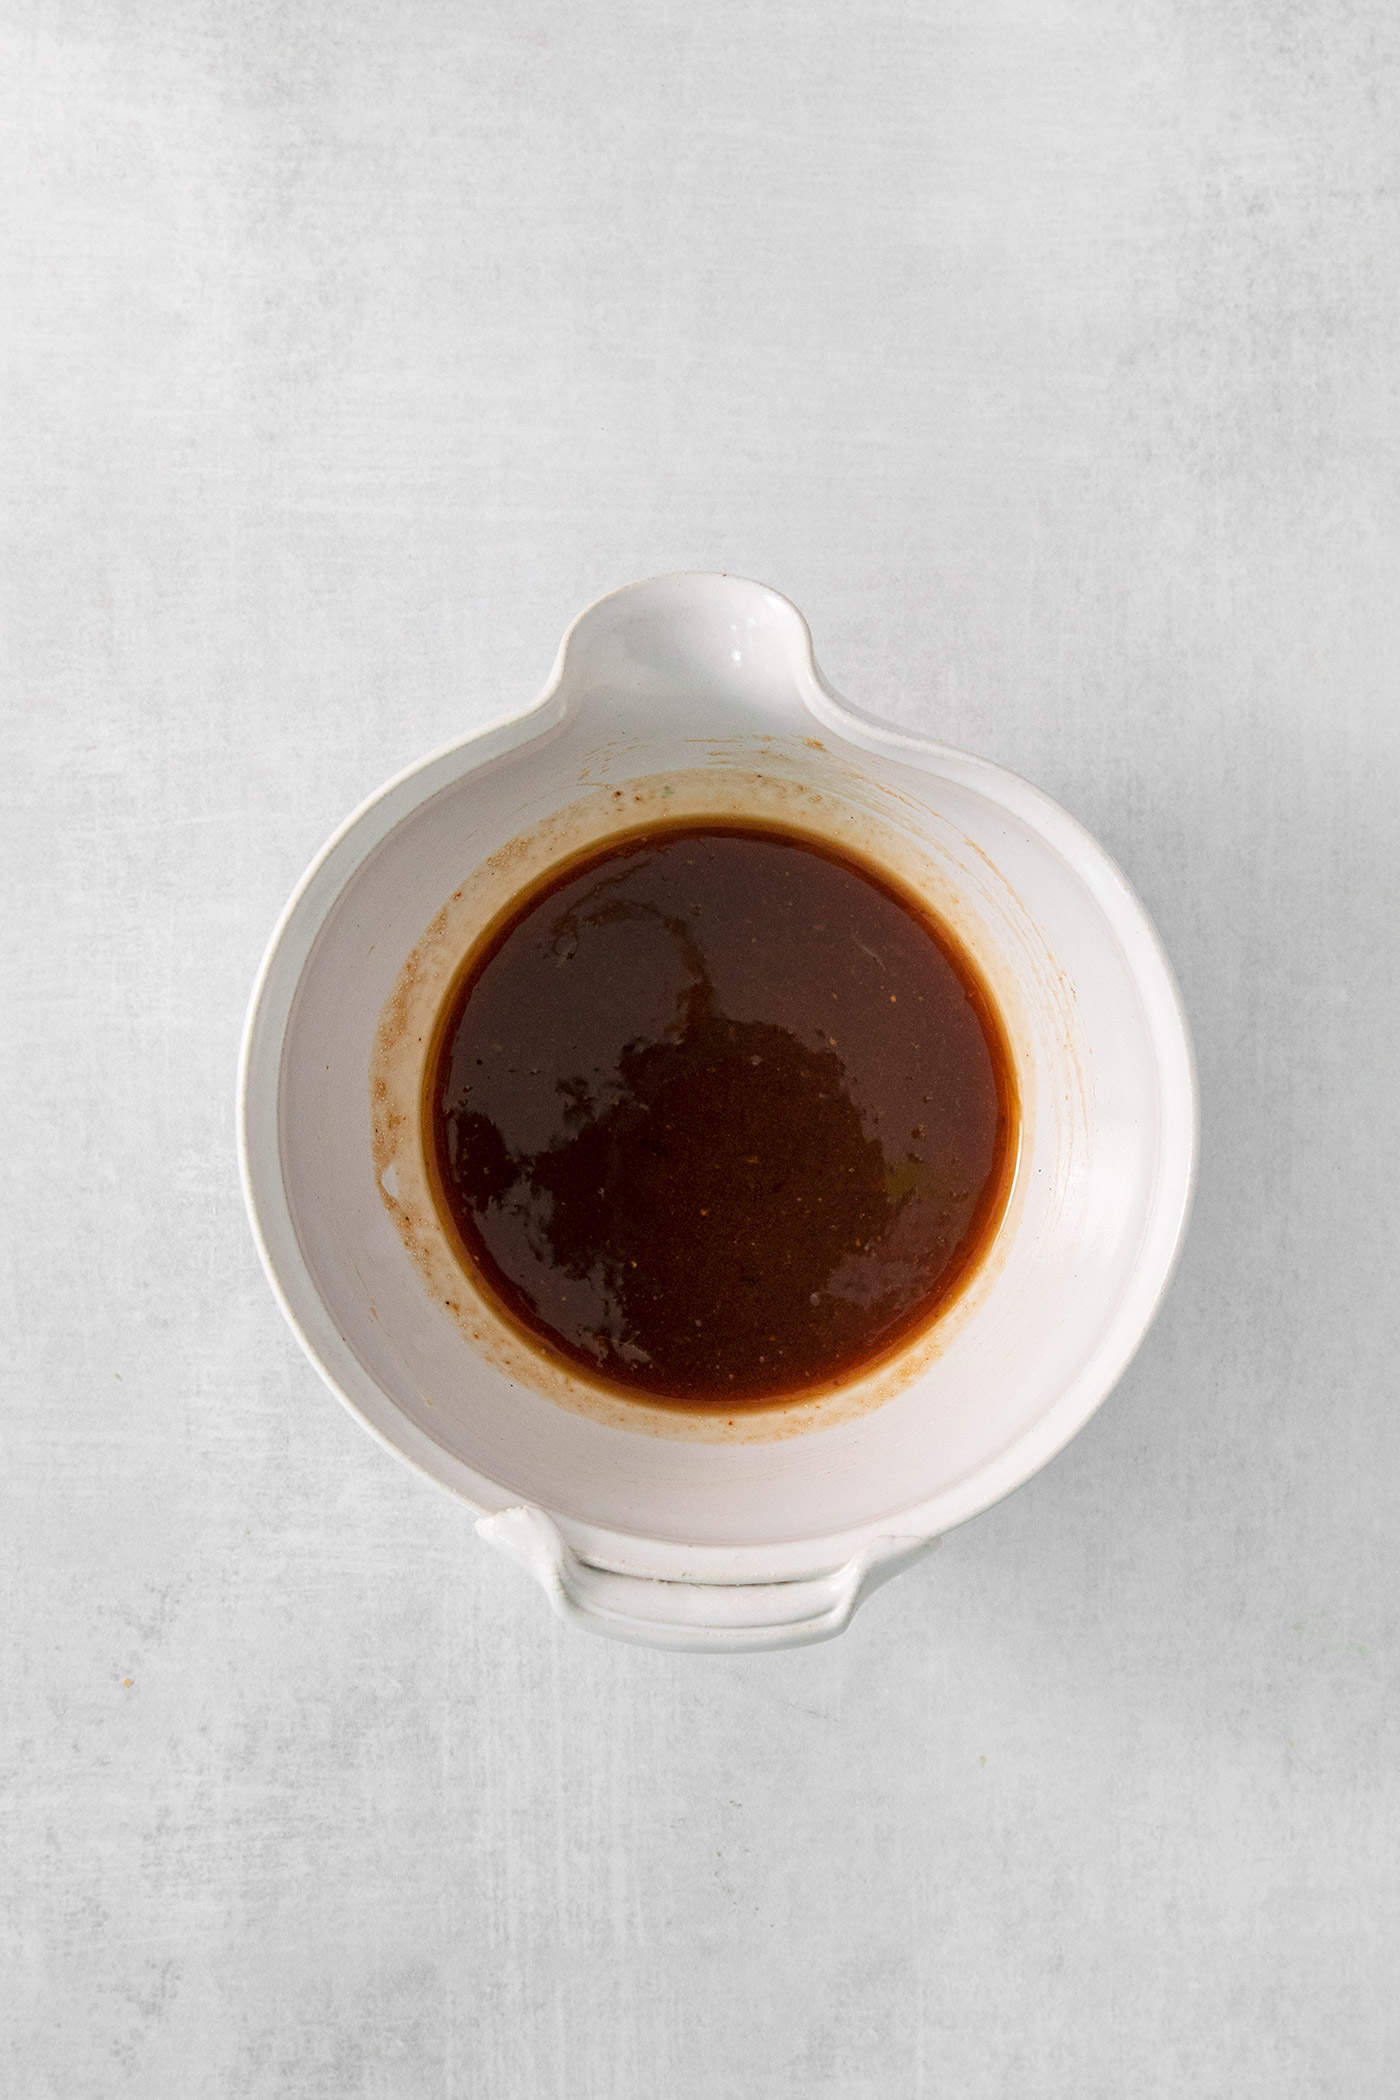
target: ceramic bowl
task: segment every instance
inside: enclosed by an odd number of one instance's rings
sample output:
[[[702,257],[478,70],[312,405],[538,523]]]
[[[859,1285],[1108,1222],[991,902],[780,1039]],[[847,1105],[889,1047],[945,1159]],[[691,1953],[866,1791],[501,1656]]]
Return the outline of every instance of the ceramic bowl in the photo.
[[[1160,940],[1120,871],[1079,825],[1045,795],[994,764],[892,729],[836,696],[819,672],[803,616],[773,589],[729,576],[690,574],[651,579],[606,597],[574,621],[541,698],[396,778],[350,818],[306,873],[276,928],[251,999],[240,1078],[240,1138],[248,1214],[284,1314],[327,1383],[384,1443],[470,1504],[482,1535],[533,1571],[558,1611],[595,1630],[656,1645],[719,1649],[795,1644],[840,1632],[863,1593],[1045,1465],[1104,1400],[1143,1336],[1165,1289],[1186,1226],[1198,1136],[1188,1027]],[[894,1362],[816,1401],[719,1418],[639,1405],[546,1365],[472,1297],[465,1320],[424,1205],[414,1049],[455,960],[511,896],[567,854],[656,816],[764,814],[857,848],[921,893],[971,951],[1001,1010],[1012,1047],[1022,1114],[1016,1175],[998,1238],[946,1312]]]

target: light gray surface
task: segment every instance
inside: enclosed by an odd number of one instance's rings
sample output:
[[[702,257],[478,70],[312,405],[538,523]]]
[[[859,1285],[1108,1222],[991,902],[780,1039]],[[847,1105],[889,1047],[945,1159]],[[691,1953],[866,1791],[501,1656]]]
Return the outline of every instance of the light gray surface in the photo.
[[[1396,946],[1400,499],[1400,19],[1391,3],[584,6],[9,4],[4,52],[7,551],[5,1505],[3,2091],[16,2100],[419,2100],[840,2100],[1392,2095],[1398,2073]],[[452,1503],[385,1456],[323,1392],[275,1313],[244,1228],[231,1151],[232,1074],[244,997],[275,911],[324,832],[393,768],[538,688],[565,620],[606,587],[680,565],[727,567],[776,583],[809,613],[827,673],[855,699],[1025,771],[1085,819],[1131,872],[1177,963],[1200,1051],[1205,1153],[1195,1226],[1169,1305],[1117,1396],[1053,1468],[884,1592],[833,1647],[746,1662],[660,1657],[567,1635]]]

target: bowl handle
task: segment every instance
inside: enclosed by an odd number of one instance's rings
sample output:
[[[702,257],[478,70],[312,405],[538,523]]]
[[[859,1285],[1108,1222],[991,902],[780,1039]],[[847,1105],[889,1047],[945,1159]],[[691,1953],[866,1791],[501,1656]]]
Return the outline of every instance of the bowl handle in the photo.
[[[807,1578],[762,1584],[710,1583],[658,1579],[598,1568],[578,1557],[551,1517],[534,1505],[518,1505],[478,1521],[477,1532],[536,1577],[559,1616],[592,1632],[657,1648],[722,1652],[801,1645],[833,1637],[843,1631],[861,1599],[932,1545],[930,1538],[897,1536],[877,1538],[841,1566]]]

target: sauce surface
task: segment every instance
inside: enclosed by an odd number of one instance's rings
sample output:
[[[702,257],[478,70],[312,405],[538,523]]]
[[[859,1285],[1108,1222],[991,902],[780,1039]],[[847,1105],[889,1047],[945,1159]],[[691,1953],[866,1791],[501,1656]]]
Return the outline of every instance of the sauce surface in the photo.
[[[425,1078],[425,1121],[436,1198],[461,1253],[513,1324],[552,1355],[633,1396],[728,1408],[829,1388],[881,1360],[932,1318],[992,1239],[1004,1207],[1015,1141],[1014,1087],[1002,1028],[984,988],[945,928],[877,871],[811,838],[770,828],[692,822],[632,835],[566,867],[529,891],[473,957],[443,1007]]]

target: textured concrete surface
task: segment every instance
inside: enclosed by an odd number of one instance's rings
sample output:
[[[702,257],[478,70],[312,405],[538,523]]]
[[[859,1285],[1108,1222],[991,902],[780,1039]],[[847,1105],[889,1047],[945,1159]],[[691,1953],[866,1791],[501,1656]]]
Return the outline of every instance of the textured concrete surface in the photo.
[[[1389,2097],[1400,2058],[1397,1718],[1396,862],[1400,784],[1400,19],[1389,0],[1002,0],[749,5],[12,0],[3,8],[5,861],[4,1668],[0,2087],[15,2100],[428,2100],[834,2100]],[[1121,858],[1162,926],[1194,1017],[1206,1145],[1195,1229],[1167,1309],[1117,1395],[1054,1467],[890,1587],[831,1648],[744,1662],[658,1657],[568,1635],[455,1506],[380,1451],[318,1385],[277,1316],[248,1244],[233,1167],[230,1092],[244,997],[275,911],[322,835],[389,771],[539,686],[565,620],[617,582],[692,564],[760,575],[804,606],[830,676],[856,700],[996,756],[1058,794]]]

